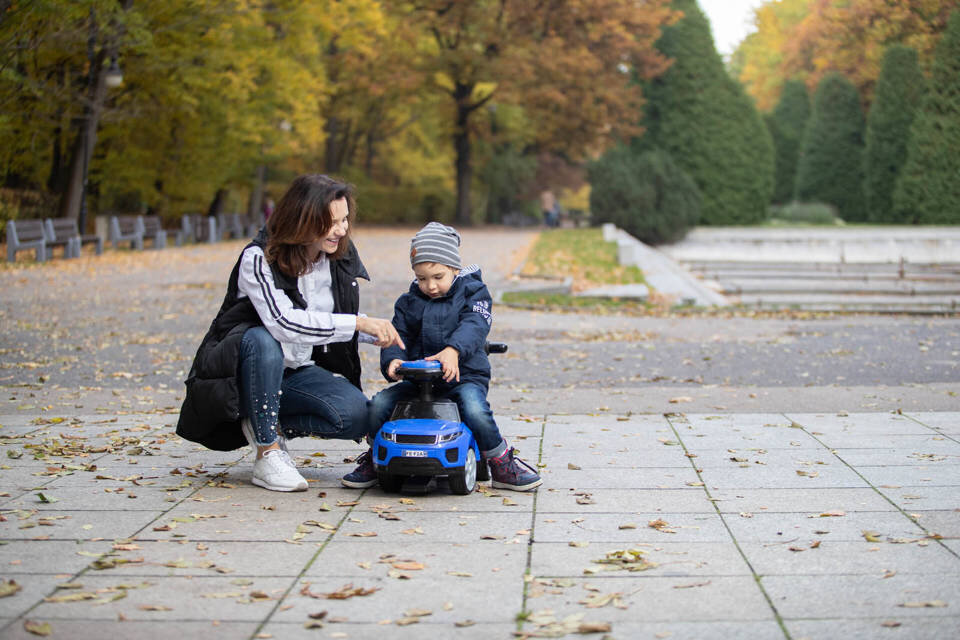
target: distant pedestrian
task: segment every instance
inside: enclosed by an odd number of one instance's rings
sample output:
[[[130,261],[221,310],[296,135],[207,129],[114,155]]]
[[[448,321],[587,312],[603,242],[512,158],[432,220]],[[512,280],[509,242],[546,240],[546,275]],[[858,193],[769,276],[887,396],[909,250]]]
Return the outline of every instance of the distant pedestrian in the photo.
[[[369,278],[348,233],[355,209],[351,187],[324,175],[303,175],[294,180],[259,235],[244,248],[230,276],[226,296],[198,350],[186,381],[186,392],[177,427],[177,435],[216,450],[233,450],[248,444],[256,451],[252,483],[274,491],[302,491],[308,487],[285,448],[286,438],[309,436],[355,440],[369,435],[368,400],[361,391],[358,331],[368,335],[369,341],[383,347],[404,345],[390,321],[358,315],[359,293],[356,278]]]
[[[532,490],[543,482],[534,469],[516,457],[501,435],[487,400],[491,371],[485,347],[492,320],[492,301],[477,264],[462,268],[459,249],[460,237],[456,229],[431,221],[412,238],[410,256],[415,278],[408,291],[396,301],[393,322],[402,340],[381,349],[381,369],[387,380],[398,381],[397,370],[403,360],[425,359],[441,362],[443,375],[435,384],[436,396],[455,401],[463,421],[473,433],[483,458],[490,468],[493,487],[522,491]],[[369,431],[376,432],[389,417],[397,402],[418,397],[418,385],[410,381],[402,381],[378,393],[371,402],[370,415],[373,422]],[[371,462],[369,469],[369,484],[375,484],[376,478]]]
[[[275,205],[273,199],[268,196],[264,198],[262,205],[262,211],[264,222],[268,221],[274,210]]]

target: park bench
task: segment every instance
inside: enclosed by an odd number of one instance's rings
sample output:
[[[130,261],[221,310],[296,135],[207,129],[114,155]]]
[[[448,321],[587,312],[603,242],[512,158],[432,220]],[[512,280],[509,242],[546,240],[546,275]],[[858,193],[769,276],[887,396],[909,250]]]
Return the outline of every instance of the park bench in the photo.
[[[164,229],[162,225],[162,218],[155,215],[148,215],[146,216],[138,216],[143,236],[145,240],[153,240],[153,248],[161,249],[166,247],[168,236],[173,235],[175,246],[181,246],[184,233],[180,230]]]
[[[79,257],[82,252],[82,247],[87,244],[95,244],[96,255],[101,255],[103,250],[103,241],[101,237],[95,234],[79,234],[77,219],[63,217],[65,218],[49,218],[45,220],[46,237],[48,247],[60,244],[65,246],[65,257]]]
[[[181,218],[182,232],[183,237],[193,242],[202,243],[212,243],[216,242],[218,238],[217,229],[217,222],[214,217],[198,214],[186,214]]]
[[[24,219],[19,221],[11,220],[7,221],[6,226],[7,260],[13,263],[17,251],[35,249],[37,261],[45,261],[48,255],[46,237],[43,221],[38,219]]]
[[[142,250],[144,236],[142,224],[139,221],[139,216],[133,215],[115,215],[110,217],[109,234],[109,239],[115,248],[119,248],[120,243],[129,242],[131,249]]]

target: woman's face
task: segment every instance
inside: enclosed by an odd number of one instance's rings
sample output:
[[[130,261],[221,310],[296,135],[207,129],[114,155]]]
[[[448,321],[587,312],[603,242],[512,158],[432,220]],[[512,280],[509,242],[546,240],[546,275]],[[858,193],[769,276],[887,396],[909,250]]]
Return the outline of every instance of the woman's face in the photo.
[[[330,207],[331,220],[332,224],[326,235],[314,241],[310,246],[310,254],[319,257],[320,253],[332,254],[336,252],[339,246],[340,241],[346,236],[349,224],[348,220],[349,210],[345,197],[331,202]]]

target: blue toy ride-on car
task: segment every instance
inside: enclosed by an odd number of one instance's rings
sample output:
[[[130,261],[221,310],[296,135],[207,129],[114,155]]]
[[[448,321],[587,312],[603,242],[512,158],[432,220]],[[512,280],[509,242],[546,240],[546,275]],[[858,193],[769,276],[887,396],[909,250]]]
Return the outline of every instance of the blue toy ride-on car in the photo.
[[[373,442],[373,462],[376,469],[380,487],[387,492],[425,492],[434,478],[446,477],[452,494],[467,495],[475,490],[477,482],[489,479],[488,470],[471,430],[461,421],[456,403],[448,399],[433,398],[433,381],[443,375],[441,365],[438,361],[417,360],[404,362],[396,372],[403,379],[419,383],[419,398],[398,403],[389,420],[382,425]],[[486,343],[487,353],[503,353],[508,349],[504,343]]]

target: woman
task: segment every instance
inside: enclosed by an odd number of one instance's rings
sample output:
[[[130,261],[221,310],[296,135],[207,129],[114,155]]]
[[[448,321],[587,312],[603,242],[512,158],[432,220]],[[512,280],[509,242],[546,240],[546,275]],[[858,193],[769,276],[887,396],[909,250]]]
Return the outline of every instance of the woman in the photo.
[[[285,438],[307,436],[356,440],[369,435],[368,401],[360,389],[360,362],[357,346],[359,336],[382,347],[403,344],[390,321],[359,315],[358,277],[370,279],[349,237],[349,224],[356,211],[350,186],[323,175],[301,175],[292,183],[256,239],[244,249],[229,278],[226,296],[199,348],[186,383],[187,389],[177,428],[178,435],[214,450],[234,450],[248,443],[257,451],[252,483],[273,491],[303,491],[308,486],[285,449]],[[361,488],[376,484],[376,475],[368,458],[362,458],[356,470],[342,478],[346,486]]]

